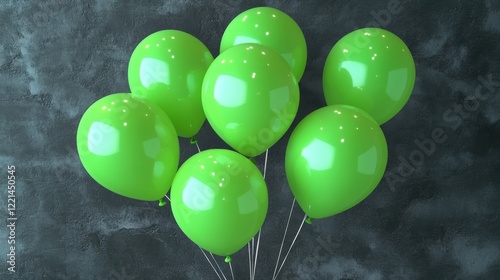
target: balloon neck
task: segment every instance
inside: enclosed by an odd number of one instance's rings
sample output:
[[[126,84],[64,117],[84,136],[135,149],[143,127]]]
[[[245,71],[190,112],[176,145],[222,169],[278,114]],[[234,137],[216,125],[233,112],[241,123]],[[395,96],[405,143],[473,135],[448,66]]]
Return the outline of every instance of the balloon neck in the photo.
[[[230,256],[226,256],[225,261],[227,263],[233,262],[232,261],[232,260]]]
[[[158,206],[159,205],[161,207],[165,206],[166,205],[166,201],[162,198],[160,199],[159,200]]]
[[[313,219],[311,217],[307,217],[305,221],[306,221],[307,224],[312,224],[313,223]]]
[[[199,141],[197,140],[194,136],[190,138],[190,144],[194,145],[195,144]]]

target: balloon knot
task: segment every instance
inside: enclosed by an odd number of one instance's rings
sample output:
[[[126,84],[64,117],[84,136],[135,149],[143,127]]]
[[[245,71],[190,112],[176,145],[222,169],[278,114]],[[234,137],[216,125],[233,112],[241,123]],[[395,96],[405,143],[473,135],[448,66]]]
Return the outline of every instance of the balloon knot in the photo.
[[[165,206],[166,204],[166,203],[162,197],[159,201],[158,205],[161,207]]]
[[[308,224],[312,224],[313,222],[311,217],[307,217],[306,222]]]
[[[230,256],[226,256],[225,261],[226,263],[230,263],[232,260]]]
[[[199,141],[193,136],[192,138],[191,136],[190,143],[190,144],[194,145],[195,144]]]

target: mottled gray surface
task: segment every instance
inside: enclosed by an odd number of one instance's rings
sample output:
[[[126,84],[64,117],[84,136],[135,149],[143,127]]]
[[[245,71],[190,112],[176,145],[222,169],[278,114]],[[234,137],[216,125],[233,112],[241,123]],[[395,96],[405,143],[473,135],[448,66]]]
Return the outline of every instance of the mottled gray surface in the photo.
[[[292,16],[303,29],[308,45],[309,60],[301,85],[302,100],[297,120],[325,104],[321,86],[321,73],[328,51],[341,36],[374,20],[373,14],[388,7],[389,0],[365,1],[187,1],[163,1],[71,0],[25,1],[3,0],[0,4],[0,150],[1,186],[0,215],[7,217],[6,165],[17,165],[17,216],[16,241],[17,273],[6,275],[7,227],[0,228],[0,279],[217,279],[201,253],[178,229],[168,207],[160,208],[154,203],[141,202],[120,197],[97,185],[84,171],[75,152],[75,133],[79,119],[88,106],[99,98],[111,93],[129,91],[126,72],[129,57],[137,43],[149,34],[162,29],[179,29],[193,34],[205,43],[214,55],[218,55],[218,44],[225,27],[234,16],[250,7],[265,5],[279,8]],[[279,279],[500,279],[500,93],[500,5],[498,1],[458,1],[406,0],[402,11],[384,22],[385,27],[400,36],[413,52],[417,69],[417,80],[413,94],[404,110],[383,127],[389,146],[388,176],[365,202],[345,213],[305,226]],[[261,242],[257,278],[270,280],[292,198],[285,179],[283,162],[288,133],[270,152],[268,175],[270,207]],[[418,148],[414,141],[431,137],[434,129],[442,129],[448,137],[419,166],[409,168],[405,164]],[[233,257],[237,279],[248,279],[247,254],[245,249]],[[212,141],[213,132],[206,123],[199,138],[201,148],[225,147],[221,141]],[[197,150],[185,140],[181,140],[182,162]],[[494,81],[489,87],[483,85],[484,100],[470,99],[484,79]],[[293,231],[297,228],[302,215],[296,210],[292,224]],[[458,111],[464,104],[474,106],[471,111]]]

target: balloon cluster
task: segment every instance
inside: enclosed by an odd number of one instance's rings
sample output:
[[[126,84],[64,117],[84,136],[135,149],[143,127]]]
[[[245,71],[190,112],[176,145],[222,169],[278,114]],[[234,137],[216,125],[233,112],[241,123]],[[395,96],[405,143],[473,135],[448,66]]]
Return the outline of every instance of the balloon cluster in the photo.
[[[106,96],[91,105],[81,118],[76,137],[79,156],[86,172],[102,186],[122,196],[143,201],[161,200],[170,189],[171,206],[175,220],[183,232],[200,247],[217,255],[230,256],[247,244],[263,225],[268,210],[268,194],[264,176],[250,159],[267,151],[287,132],[296,116],[299,105],[299,82],[305,70],[307,54],[305,38],[299,26],[290,16],[274,8],[260,7],[245,11],[232,20],[222,36],[219,55],[215,58],[201,41],[189,34],[178,30],[162,30],[148,36],[138,44],[131,56],[128,69],[128,79],[131,93],[117,93]],[[303,211],[311,218],[322,218],[334,215],[353,207],[369,195],[381,180],[387,164],[387,144],[380,126],[400,111],[410,96],[415,80],[415,66],[408,47],[393,33],[379,28],[366,28],[349,33],[335,44],[328,55],[323,72],[323,87],[327,105],[309,114],[295,128],[288,142],[285,159],[286,175],[292,192]],[[213,149],[197,153],[184,162],[179,169],[179,137],[192,138],[199,132],[206,118],[221,139],[235,150]]]

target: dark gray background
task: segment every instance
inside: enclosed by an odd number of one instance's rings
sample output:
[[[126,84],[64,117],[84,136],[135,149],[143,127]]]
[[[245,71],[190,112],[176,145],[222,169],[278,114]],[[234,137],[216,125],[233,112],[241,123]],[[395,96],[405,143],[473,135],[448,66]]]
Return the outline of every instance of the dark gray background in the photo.
[[[278,8],[292,16],[302,28],[308,44],[308,64],[301,83],[301,105],[294,125],[308,113],[325,105],[321,83],[322,68],[329,50],[342,36],[375,20],[382,10],[386,10],[390,0],[364,1],[186,1],[140,1],[72,0],[25,1],[3,0],[0,5],[0,121],[1,215],[7,217],[6,165],[13,164],[17,166],[17,274],[6,275],[7,228],[0,228],[0,279],[217,279],[204,257],[176,226],[169,207],[158,208],[157,204],[122,198],[97,185],[84,171],[75,152],[75,133],[80,118],[88,106],[101,97],[114,92],[128,92],[127,73],[128,60],[135,46],[149,34],[162,29],[179,29],[197,36],[216,55],[224,28],[237,14],[251,7],[266,5]],[[499,279],[500,271],[500,153],[500,97],[498,89],[500,80],[500,5],[498,1],[463,1],[405,0],[402,10],[383,19],[382,25],[402,38],[413,53],[417,70],[417,81],[410,101],[395,118],[382,126],[389,145],[388,176],[366,200],[349,211],[305,226],[284,268],[283,279]],[[289,132],[270,152],[268,175],[270,207],[262,234],[257,279],[271,279],[292,196],[287,185],[282,163]],[[415,141],[430,137],[435,129],[443,129],[447,138],[414,167],[407,166],[419,153]],[[226,147],[206,123],[199,136],[201,149]],[[248,279],[247,251],[243,250],[232,258],[237,279]],[[186,139],[181,139],[182,162],[197,151]],[[297,207],[291,225],[291,232],[296,231],[303,215]],[[482,99],[473,98],[479,85]],[[262,166],[263,156],[257,162]]]

